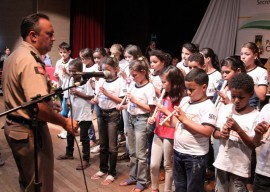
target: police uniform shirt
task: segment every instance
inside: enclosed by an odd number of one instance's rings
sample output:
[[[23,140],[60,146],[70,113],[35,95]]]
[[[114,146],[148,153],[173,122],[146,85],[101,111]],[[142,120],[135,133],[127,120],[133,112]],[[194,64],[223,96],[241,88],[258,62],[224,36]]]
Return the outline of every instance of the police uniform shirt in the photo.
[[[21,45],[9,56],[4,65],[3,74],[3,87],[5,106],[7,110],[17,107],[23,104],[23,103],[31,100],[31,98],[37,96],[37,94],[44,95],[48,94],[50,91],[50,87],[49,78],[46,72],[41,60],[37,62],[36,58],[41,58],[41,56],[37,50],[30,44],[23,41]],[[28,114],[23,110],[18,110],[12,113],[14,115],[23,117],[29,119]],[[31,54],[31,50],[32,51],[34,55]]]

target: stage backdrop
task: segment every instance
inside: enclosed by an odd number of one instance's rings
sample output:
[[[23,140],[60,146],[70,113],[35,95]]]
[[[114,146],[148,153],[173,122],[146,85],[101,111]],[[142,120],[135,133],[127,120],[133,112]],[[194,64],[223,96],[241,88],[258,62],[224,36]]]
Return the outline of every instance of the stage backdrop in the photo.
[[[236,43],[235,54],[240,55],[241,45],[246,42],[255,42],[260,49],[261,53],[260,58],[270,58],[270,0],[240,0],[240,8],[238,24],[237,38]]]

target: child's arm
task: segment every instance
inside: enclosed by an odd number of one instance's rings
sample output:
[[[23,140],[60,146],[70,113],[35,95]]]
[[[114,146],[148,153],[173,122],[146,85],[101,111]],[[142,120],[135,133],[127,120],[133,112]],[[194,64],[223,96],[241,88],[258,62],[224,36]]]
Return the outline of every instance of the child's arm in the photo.
[[[86,100],[90,100],[95,96],[91,95],[91,96],[77,90],[75,89],[77,88],[74,88],[70,89],[70,94],[74,95],[78,97],[80,97]]]
[[[142,108],[142,109],[150,112],[154,112],[155,108],[155,105],[151,105],[145,104],[135,99],[135,97],[129,93],[127,93],[127,97],[129,100],[131,102],[135,104],[139,107]]]
[[[112,100],[117,103],[121,103],[122,99],[123,98],[121,98],[109,93],[104,87],[100,87],[99,91],[101,92],[99,93],[102,93],[106,96],[110,98]]]
[[[175,115],[178,120],[185,125],[185,126],[189,131],[200,134],[201,135],[206,137],[210,137],[213,131],[213,127],[209,125],[204,125],[193,122],[193,121],[186,117],[185,112],[179,107],[174,107],[177,113]]]
[[[246,145],[252,150],[255,149],[255,145],[253,143],[253,138],[248,136],[245,132],[233,118],[227,118],[226,125],[228,128],[229,129],[233,130],[237,132],[241,139],[244,143]]]
[[[262,143],[261,141],[263,137],[263,134],[265,134],[269,128],[269,126],[267,122],[263,121],[257,125],[254,130],[255,131],[255,135],[253,139],[253,144],[257,147],[261,145]]]

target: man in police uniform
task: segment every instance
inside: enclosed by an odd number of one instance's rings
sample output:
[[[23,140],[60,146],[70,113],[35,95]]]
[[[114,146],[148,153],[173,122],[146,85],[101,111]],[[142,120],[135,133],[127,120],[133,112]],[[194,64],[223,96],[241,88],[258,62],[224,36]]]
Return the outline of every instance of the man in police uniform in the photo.
[[[12,53],[4,63],[3,76],[3,84],[5,107],[8,110],[19,106],[26,102],[30,101],[32,97],[39,95],[45,95],[51,92],[50,85],[48,76],[45,70],[45,67],[41,59],[41,55],[50,51],[55,40],[53,27],[49,20],[48,16],[40,13],[35,13],[24,18],[21,24],[21,34],[23,41],[19,47]],[[31,123],[30,116],[27,110],[22,109],[13,112],[7,115],[5,127],[5,134],[7,141],[11,148],[19,171],[19,182],[22,191],[34,191],[34,180],[35,176],[34,161],[34,153],[33,132],[31,128]],[[53,151],[51,137],[48,128],[47,121],[61,126],[71,133],[77,132],[78,127],[77,122],[62,116],[53,110],[53,105],[52,101],[38,103],[39,112],[38,117],[37,139],[38,145],[38,164],[39,180],[41,183],[40,191],[49,192],[53,192]]]

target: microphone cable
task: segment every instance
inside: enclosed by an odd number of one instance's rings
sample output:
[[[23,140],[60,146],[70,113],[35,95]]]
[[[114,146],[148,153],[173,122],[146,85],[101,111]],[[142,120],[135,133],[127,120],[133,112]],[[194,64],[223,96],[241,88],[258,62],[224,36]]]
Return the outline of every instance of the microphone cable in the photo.
[[[72,129],[74,137],[74,140],[76,144],[79,156],[80,162],[82,169],[83,176],[85,188],[86,190],[86,192],[90,192],[88,191],[88,187],[87,185],[85,173],[83,167],[83,163],[82,156],[80,150],[80,148],[78,142],[76,138],[75,132],[73,128],[74,128],[73,125],[73,119],[72,104],[70,94],[70,89],[68,89],[68,98],[70,102],[70,116],[72,125]],[[68,87],[70,85],[70,81],[72,77],[69,77],[68,83]],[[78,121],[78,125],[79,127],[79,123]]]

